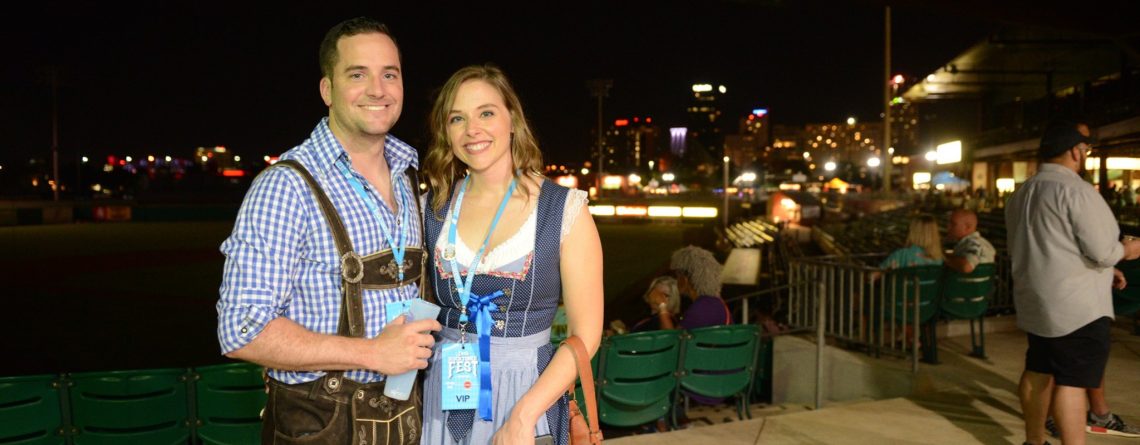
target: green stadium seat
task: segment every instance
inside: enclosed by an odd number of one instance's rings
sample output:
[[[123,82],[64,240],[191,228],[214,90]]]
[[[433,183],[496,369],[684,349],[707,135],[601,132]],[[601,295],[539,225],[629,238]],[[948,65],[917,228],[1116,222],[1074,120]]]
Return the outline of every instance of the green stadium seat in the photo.
[[[735,397],[739,419],[751,418],[748,396],[752,386],[760,343],[760,326],[749,324],[716,326],[694,329],[684,333],[683,342],[681,373],[679,384],[681,389],[688,393],[715,398]]]
[[[260,414],[266,403],[267,396],[262,366],[245,362],[201,367],[196,368],[193,373],[196,405],[196,435],[201,444],[254,444],[260,442],[261,419]]]
[[[70,385],[69,391],[73,424],[77,430],[73,440],[75,445],[104,445],[132,443],[162,445],[187,444],[191,437],[188,412],[187,369],[156,369],[151,370],[97,372],[72,374],[69,379]]]
[[[942,283],[943,266],[939,265],[927,265],[902,268],[887,271],[878,285],[886,287],[881,318],[886,323],[905,323],[910,326],[914,321],[915,280],[918,280],[918,295],[920,334],[922,360],[927,363],[938,364],[935,317],[938,313],[938,299]],[[891,294],[898,295],[892,300]],[[878,293],[874,293],[877,299]]]
[[[662,330],[612,336],[604,338],[599,356],[597,379],[598,405],[600,421],[611,426],[626,427],[645,424],[666,416],[676,399],[677,379],[676,375],[680,354],[681,330]]]
[[[985,358],[984,341],[984,316],[987,311],[993,292],[996,266],[992,263],[979,264],[970,274],[963,274],[948,268],[943,279],[942,294],[939,303],[939,310],[943,318],[951,320],[956,319],[965,319],[970,320],[971,341],[971,355],[980,358]],[[978,321],[978,334],[975,335],[974,320]]]
[[[64,427],[61,406],[58,375],[37,375],[33,376],[7,377],[0,378],[0,444],[38,445],[65,444]]]

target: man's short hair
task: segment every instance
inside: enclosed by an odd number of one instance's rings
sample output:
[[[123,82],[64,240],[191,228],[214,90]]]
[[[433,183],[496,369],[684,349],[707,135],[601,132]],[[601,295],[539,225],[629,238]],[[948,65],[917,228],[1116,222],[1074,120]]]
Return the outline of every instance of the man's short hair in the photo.
[[[319,60],[322,76],[332,78],[334,68],[338,60],[337,43],[341,38],[370,33],[380,33],[386,35],[395,42],[395,39],[385,24],[374,19],[362,16],[346,20],[330,28],[321,42],[319,50]]]

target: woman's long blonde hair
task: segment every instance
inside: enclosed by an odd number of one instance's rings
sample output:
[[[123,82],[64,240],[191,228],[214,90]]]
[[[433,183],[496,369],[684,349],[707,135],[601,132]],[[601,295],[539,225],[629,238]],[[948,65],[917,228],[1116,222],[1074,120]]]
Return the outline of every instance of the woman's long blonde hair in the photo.
[[[489,84],[500,93],[511,116],[511,156],[513,163],[513,174],[517,177],[527,178],[542,174],[543,163],[541,151],[525,117],[520,100],[504,73],[498,68],[489,64],[467,66],[454,73],[440,89],[429,117],[429,124],[432,138],[424,164],[424,174],[427,178],[433,194],[430,206],[437,219],[443,220],[442,211],[456,182],[463,177],[466,167],[453,154],[447,129],[448,118],[460,86],[467,81],[480,80]]]
[[[928,257],[935,260],[942,261],[943,259],[942,242],[937,221],[932,215],[924,215],[915,216],[910,224],[906,241],[907,245],[915,245],[921,247]]]

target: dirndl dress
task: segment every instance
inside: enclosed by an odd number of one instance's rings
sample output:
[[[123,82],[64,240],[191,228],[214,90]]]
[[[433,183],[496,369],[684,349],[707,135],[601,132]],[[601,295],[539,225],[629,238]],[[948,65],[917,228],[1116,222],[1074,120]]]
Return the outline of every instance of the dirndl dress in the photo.
[[[524,225],[505,242],[486,253],[473,281],[473,295],[487,295],[499,290],[505,293],[493,301],[501,310],[492,313],[490,360],[492,391],[492,421],[483,421],[475,410],[442,411],[441,393],[442,367],[440,360],[442,345],[460,342],[459,319],[462,306],[451,275],[450,261],[443,260],[452,203],[450,199],[440,215],[425,205],[425,234],[429,251],[429,264],[431,283],[441,309],[439,320],[443,325],[425,376],[422,445],[487,444],[508,418],[515,403],[530,389],[551,360],[557,346],[550,342],[550,328],[561,299],[560,246],[562,238],[585,202],[585,192],[565,188],[544,179],[538,198],[538,204]],[[568,445],[568,398],[564,396],[551,406],[536,424],[535,436],[551,434],[559,445]],[[464,276],[480,240],[467,241],[458,239],[453,253]],[[477,328],[473,318],[466,326],[466,342],[478,343]]]

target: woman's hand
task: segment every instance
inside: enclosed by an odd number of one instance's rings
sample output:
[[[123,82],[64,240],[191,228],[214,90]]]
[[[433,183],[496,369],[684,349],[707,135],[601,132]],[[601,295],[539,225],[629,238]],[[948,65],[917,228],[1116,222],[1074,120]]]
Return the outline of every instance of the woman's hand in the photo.
[[[521,419],[512,415],[494,435],[492,440],[492,444],[497,445],[534,445],[535,424],[528,425]]]

